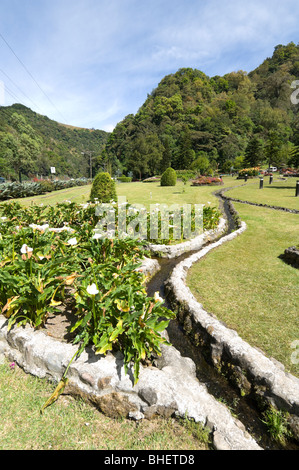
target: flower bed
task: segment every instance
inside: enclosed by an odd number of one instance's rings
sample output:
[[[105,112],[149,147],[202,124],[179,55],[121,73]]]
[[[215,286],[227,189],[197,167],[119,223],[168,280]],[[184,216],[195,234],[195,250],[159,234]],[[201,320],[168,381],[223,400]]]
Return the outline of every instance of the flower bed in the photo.
[[[103,355],[112,350],[119,350],[123,353],[126,368],[131,362],[134,366],[134,380],[138,380],[140,362],[160,353],[160,345],[166,341],[160,334],[166,327],[173,314],[163,306],[162,300],[157,296],[152,298],[148,297],[144,288],[144,274],[139,271],[140,261],[146,253],[141,241],[130,239],[102,239],[96,236],[95,229],[98,219],[95,215],[95,205],[91,204],[80,205],[73,203],[58,204],[54,207],[50,206],[34,206],[24,209],[19,203],[12,203],[1,206],[0,229],[0,310],[7,319],[9,329],[16,325],[29,325],[36,329],[43,328],[49,315],[56,312],[71,302],[77,321],[71,330],[75,335],[74,344],[78,344],[77,357],[82,353],[87,345],[93,346],[97,354]]]
[[[246,174],[248,178],[252,178],[259,175],[260,171],[260,169],[259,167],[255,167],[253,168],[248,168],[240,170],[238,174],[238,179],[244,179]]]
[[[192,186],[200,186],[207,185],[211,186],[215,185],[215,186],[219,185],[223,185],[223,181],[222,178],[213,177],[201,176],[194,180],[192,182]]]
[[[299,177],[299,169],[288,168],[281,170],[282,175],[286,177]]]
[[[101,236],[97,230],[101,217],[96,214],[97,203],[91,204],[62,203],[55,206],[32,206],[26,209],[14,201],[0,206],[0,311],[7,317],[9,327],[28,324],[37,329],[44,327],[49,315],[59,311],[67,303],[71,302],[78,320],[71,331],[76,334],[74,344],[79,344],[78,352],[79,356],[87,345],[93,345],[98,354],[105,354],[110,350],[120,350],[124,355],[126,364],[133,363],[135,377],[137,381],[140,362],[155,354],[159,354],[160,346],[165,340],[160,336],[173,314],[164,307],[160,297],[148,298],[144,287],[145,277],[139,270],[143,258],[147,253],[144,245],[148,242],[128,237],[117,237],[118,226],[114,235],[109,238]],[[214,208],[204,208],[203,220],[204,228],[212,228],[217,225],[220,215]],[[129,224],[136,216],[134,207],[126,204]],[[174,226],[170,226],[169,235],[173,235]],[[120,208],[115,202],[115,213]],[[159,321],[164,316],[165,321]]]

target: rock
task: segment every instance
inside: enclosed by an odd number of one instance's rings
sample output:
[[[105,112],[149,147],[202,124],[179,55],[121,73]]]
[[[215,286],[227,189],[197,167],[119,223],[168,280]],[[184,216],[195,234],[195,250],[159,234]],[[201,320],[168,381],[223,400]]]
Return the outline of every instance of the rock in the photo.
[[[285,261],[290,264],[296,268],[299,268],[299,250],[297,247],[293,246],[286,249],[283,256],[282,256]]]
[[[288,423],[290,427],[290,429],[294,437],[298,442],[299,440],[299,417],[297,416],[291,415],[288,420]]]
[[[96,397],[96,395],[93,399],[93,403],[106,415],[111,418],[128,417],[139,412],[137,406],[129,401],[128,397],[124,395],[117,392],[111,392],[113,393],[106,394],[102,396]]]
[[[137,420],[145,418],[150,419],[158,415],[168,417],[175,415],[180,417],[192,419],[203,424],[208,423],[211,429],[216,430],[215,445],[233,450],[238,449],[260,449],[259,445],[246,433],[240,424],[231,415],[229,410],[210,395],[204,385],[200,384],[195,375],[195,366],[191,359],[183,357],[175,348],[164,346],[158,362],[158,367],[140,367],[140,377],[138,383],[134,386],[131,375],[124,372],[123,359],[122,353],[109,354],[105,357],[95,355],[91,349],[85,352],[71,364],[68,374],[69,381],[64,393],[79,397],[88,401],[98,408],[109,417],[124,417]],[[0,316],[0,351],[15,361],[28,372],[39,377],[48,377],[59,381],[76,349],[73,345],[61,343],[42,332],[35,333],[31,328],[14,328],[8,333],[5,319]],[[49,360],[52,352],[56,359]]]

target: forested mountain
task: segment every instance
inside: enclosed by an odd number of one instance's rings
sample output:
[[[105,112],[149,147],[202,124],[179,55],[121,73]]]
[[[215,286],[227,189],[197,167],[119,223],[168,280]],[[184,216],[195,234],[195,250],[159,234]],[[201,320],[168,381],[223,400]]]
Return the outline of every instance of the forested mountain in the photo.
[[[193,169],[205,174],[210,174],[216,171],[228,172],[232,168],[238,169],[262,164],[266,165],[299,167],[299,130],[298,103],[290,98],[296,91],[291,86],[299,77],[299,45],[292,44],[276,46],[272,57],[267,59],[256,69],[248,73],[244,71],[235,71],[222,76],[209,77],[199,69],[183,68],[163,78],[157,88],[152,91],[136,114],[130,114],[119,123],[111,134],[98,130],[82,129],[60,124],[36,113],[19,103],[9,107],[0,107],[0,176],[18,179],[19,175],[50,175],[50,167],[55,166],[59,176],[82,177],[90,176],[90,158],[87,152],[92,152],[93,175],[101,168],[113,168],[114,172],[131,174],[140,179],[160,173],[170,166],[176,169]]]
[[[231,167],[237,168],[262,164],[279,166],[294,165],[299,166],[298,158],[293,150],[295,145],[299,144],[299,123],[296,104],[292,104],[291,95],[294,91],[291,87],[292,82],[299,79],[299,46],[291,43],[286,46],[276,46],[272,57],[267,59],[255,70],[249,73],[242,71],[232,72],[222,76],[209,77],[200,70],[185,68],[163,78],[158,87],[151,92],[137,113],[129,115],[119,123],[109,137],[103,156],[125,173],[132,171],[138,179],[160,173],[170,165],[175,169],[202,168],[213,170],[229,171]]]
[[[0,107],[0,176],[7,178],[19,179],[20,174],[24,176],[37,175],[50,176],[50,167],[55,167],[58,176],[67,176],[75,178],[90,176],[90,157],[88,153],[92,152],[93,175],[101,165],[101,154],[109,134],[104,131],[77,128],[60,124],[43,116],[20,104],[15,104],[8,107]]]

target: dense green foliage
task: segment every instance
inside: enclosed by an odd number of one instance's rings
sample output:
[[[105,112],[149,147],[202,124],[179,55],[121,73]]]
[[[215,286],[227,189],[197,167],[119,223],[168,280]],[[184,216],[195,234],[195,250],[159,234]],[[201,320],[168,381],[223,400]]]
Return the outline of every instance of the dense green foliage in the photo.
[[[160,333],[165,329],[174,314],[163,306],[163,300],[156,296],[152,298],[147,296],[144,286],[145,277],[139,269],[141,260],[146,252],[139,240],[102,239],[94,235],[97,222],[94,204],[80,205],[73,203],[58,204],[57,206],[33,206],[27,209],[16,203],[1,205],[0,264],[0,310],[8,319],[8,326],[29,324],[36,329],[43,327],[50,314],[65,310],[65,303],[71,301],[78,320],[71,330],[76,333],[74,344],[79,344],[77,355],[81,353],[87,345],[93,345],[97,354],[105,354],[109,351],[123,351],[126,369],[134,364],[134,378],[137,382],[140,362],[161,353],[160,348],[162,343],[167,343]]]
[[[165,171],[162,175],[160,184],[162,185],[160,186],[175,186],[176,184],[177,179],[177,175],[174,169],[173,168],[169,168],[165,170]]]
[[[103,131],[77,128],[60,124],[46,117],[36,113],[19,103],[9,107],[0,107],[0,175],[8,179],[19,179],[20,175],[27,177],[34,175],[50,176],[50,167],[55,167],[57,176],[66,176],[77,178],[90,176],[90,156],[88,152],[92,152],[92,164],[93,174],[105,165],[100,156],[102,150],[109,134]]]
[[[233,168],[237,170],[249,166],[263,165],[285,166],[298,165],[298,148],[294,150],[294,146],[299,145],[299,124],[296,105],[291,103],[291,96],[294,91],[291,87],[292,82],[299,78],[299,46],[291,43],[286,46],[278,45],[275,49],[272,57],[267,59],[255,70],[249,73],[238,71],[210,78],[201,71],[189,68],[184,68],[162,79],[158,87],[151,92],[137,113],[129,115],[119,123],[109,137],[105,150],[105,155],[115,167],[125,172],[133,171],[136,178],[141,179],[161,173],[171,166],[177,170],[193,168],[199,170],[201,174],[211,175],[218,170],[227,173]]]
[[[96,177],[93,182],[90,196],[90,200],[94,202],[96,199],[102,203],[108,203],[112,201],[116,201],[117,198],[115,182],[111,177],[109,173],[101,172]]]
[[[157,87],[152,91],[136,114],[130,114],[119,123],[111,134],[98,130],[82,129],[60,124],[38,114],[19,104],[8,107],[0,107],[0,176],[17,179],[21,176],[49,175],[51,165],[55,166],[58,176],[89,177],[91,165],[93,176],[99,171],[107,171],[139,179],[143,179],[163,173],[169,167],[179,170],[191,170],[201,174],[211,176],[220,171],[226,173],[246,167],[260,166],[299,167],[299,125],[296,102],[291,97],[297,98],[297,91],[291,87],[299,75],[299,45],[291,44],[275,46],[274,54],[252,72],[236,71],[220,76],[209,77],[199,69],[183,68],[163,78]]]
[[[38,182],[30,182],[20,183],[16,182],[0,184],[0,201],[30,197],[47,193],[58,190],[74,187],[87,185],[90,181],[84,177],[79,179],[72,179],[65,181],[61,180],[53,181],[49,180],[45,180]]]

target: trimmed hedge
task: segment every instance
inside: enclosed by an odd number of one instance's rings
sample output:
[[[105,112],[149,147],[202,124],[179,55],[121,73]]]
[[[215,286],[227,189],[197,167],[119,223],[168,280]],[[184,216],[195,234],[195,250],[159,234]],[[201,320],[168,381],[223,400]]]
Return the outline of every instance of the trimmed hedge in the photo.
[[[95,202],[93,201],[97,200],[101,203],[108,203],[112,200],[116,201],[117,197],[115,182],[111,177],[109,173],[105,172],[100,172],[102,173],[98,173],[93,182],[93,183],[90,195],[90,201]]]
[[[117,178],[117,180],[124,183],[127,182],[132,182],[132,177],[125,176],[121,176]]]
[[[176,172],[173,168],[169,168],[167,169],[166,169],[161,178],[161,186],[175,186],[177,181],[177,176]]]

